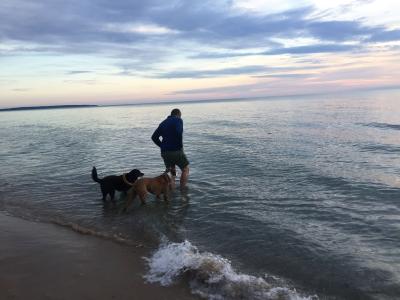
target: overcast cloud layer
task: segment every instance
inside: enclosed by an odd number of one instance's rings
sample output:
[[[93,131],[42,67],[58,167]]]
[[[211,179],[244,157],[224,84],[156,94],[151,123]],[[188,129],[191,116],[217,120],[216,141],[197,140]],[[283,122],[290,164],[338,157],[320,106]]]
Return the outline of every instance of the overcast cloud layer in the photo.
[[[343,47],[337,46],[345,42],[355,42],[364,45],[375,42],[400,40],[400,30],[391,30],[382,26],[368,26],[357,20],[349,21],[323,21],[309,17],[314,11],[313,7],[305,7],[273,14],[254,15],[231,8],[231,1],[169,1],[151,0],[141,1],[119,0],[110,1],[102,0],[94,1],[22,0],[2,0],[0,6],[0,37],[2,43],[14,42],[27,42],[59,51],[71,51],[71,44],[76,45],[75,52],[99,51],[98,43],[106,43],[128,45],[135,43],[153,43],[164,45],[189,41],[212,47],[223,47],[227,49],[242,49],[258,47],[268,47],[267,53],[285,53],[284,46],[272,41],[276,38],[288,39],[301,37],[315,39],[315,44],[302,49],[301,53],[310,53],[324,51],[343,51]],[[336,46],[327,47],[327,43],[335,43]],[[287,53],[292,53],[293,49],[288,48]],[[142,24],[142,31],[138,27]]]
[[[265,74],[268,68],[265,64],[246,63],[245,58],[258,57],[271,58],[284,55],[293,56],[303,56],[315,54],[357,54],[375,51],[378,46],[381,51],[398,51],[398,43],[400,39],[400,29],[392,24],[369,22],[367,16],[363,18],[344,19],[329,17],[329,10],[322,12],[310,1],[301,7],[288,5],[288,9],[277,11],[271,8],[258,11],[240,9],[235,1],[225,0],[215,1],[149,0],[143,1],[121,0],[71,0],[67,1],[55,0],[1,0],[0,5],[0,58],[7,63],[11,58],[37,55],[41,58],[74,55],[84,55],[103,60],[110,60],[106,64],[107,68],[115,68],[114,75],[158,79],[208,78],[237,75],[248,75],[252,78],[268,78],[272,74]],[[105,68],[102,64],[90,70],[83,69],[77,64],[62,72],[67,76],[87,76]],[[354,10],[357,1],[349,1],[340,8],[344,16],[347,11]],[[309,77],[293,74],[289,75],[279,74],[277,78],[292,78]],[[10,80],[5,73],[0,73],[0,81]],[[13,87],[14,90],[23,90],[23,87]],[[18,71],[14,65],[13,71],[16,76]],[[189,70],[186,66],[189,61],[192,66]],[[222,61],[226,64],[218,65]]]

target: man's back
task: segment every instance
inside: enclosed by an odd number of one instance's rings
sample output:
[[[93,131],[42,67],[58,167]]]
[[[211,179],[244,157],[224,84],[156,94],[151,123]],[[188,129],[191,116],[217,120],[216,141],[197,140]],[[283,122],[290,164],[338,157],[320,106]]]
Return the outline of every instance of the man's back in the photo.
[[[164,121],[160,123],[160,124],[152,136],[152,140],[160,147],[162,152],[165,151],[177,151],[183,148],[182,138],[183,130],[183,123],[182,119],[176,116],[168,116]],[[162,137],[162,141],[160,141],[160,137]]]

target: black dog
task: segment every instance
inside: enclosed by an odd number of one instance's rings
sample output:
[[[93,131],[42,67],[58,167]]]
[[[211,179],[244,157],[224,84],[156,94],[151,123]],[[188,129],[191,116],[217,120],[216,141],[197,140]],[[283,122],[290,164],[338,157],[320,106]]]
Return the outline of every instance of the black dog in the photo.
[[[115,190],[119,191],[126,192],[130,189],[135,181],[140,177],[144,175],[139,169],[134,169],[128,173],[118,176],[115,175],[107,176],[99,180],[97,173],[97,169],[93,166],[92,173],[92,179],[100,184],[101,191],[103,196],[102,201],[106,201],[107,194],[109,194],[112,202],[116,202],[114,200]]]

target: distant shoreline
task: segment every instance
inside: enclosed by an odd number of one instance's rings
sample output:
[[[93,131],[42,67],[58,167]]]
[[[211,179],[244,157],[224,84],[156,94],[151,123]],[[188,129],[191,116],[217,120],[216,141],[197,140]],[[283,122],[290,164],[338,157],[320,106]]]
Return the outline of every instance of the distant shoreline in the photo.
[[[77,108],[94,107],[98,107],[98,105],[53,105],[51,106],[34,106],[22,107],[6,108],[0,109],[0,111],[15,111],[32,110],[36,110],[55,109],[60,109]]]
[[[129,103],[113,104],[89,105],[65,105],[43,106],[22,107],[8,108],[0,108],[0,112],[5,111],[15,111],[30,110],[53,109],[60,109],[94,107],[113,107],[136,106],[161,105],[184,104],[191,104],[214,103],[233,102],[248,101],[257,100],[272,99],[276,98],[279,99],[292,97],[297,96],[316,96],[316,94],[306,94],[302,95],[293,95],[271,96],[266,96],[243,98],[227,98],[215,99],[193,100],[178,100],[166,101],[144,102]]]

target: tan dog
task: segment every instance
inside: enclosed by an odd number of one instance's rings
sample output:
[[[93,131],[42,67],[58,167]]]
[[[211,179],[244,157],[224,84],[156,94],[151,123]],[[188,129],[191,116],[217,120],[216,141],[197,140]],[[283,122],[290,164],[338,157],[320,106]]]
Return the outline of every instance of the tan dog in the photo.
[[[161,195],[163,195],[164,201],[168,201],[169,192],[174,186],[174,177],[172,178],[167,174],[171,171],[169,169],[162,174],[154,178],[148,178],[144,177],[136,180],[131,189],[127,193],[127,201],[123,211],[126,211],[138,194],[142,205],[145,204],[145,200],[148,193],[152,193],[152,194],[156,195],[157,199],[160,199]]]

